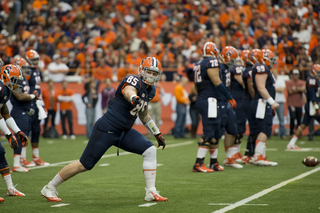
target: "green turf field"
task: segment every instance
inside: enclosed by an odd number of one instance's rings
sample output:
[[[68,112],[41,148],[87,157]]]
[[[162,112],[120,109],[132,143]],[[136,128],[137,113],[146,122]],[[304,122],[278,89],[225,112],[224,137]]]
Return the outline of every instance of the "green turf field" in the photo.
[[[50,203],[40,196],[40,191],[57,173],[65,164],[64,162],[79,159],[86,145],[87,139],[83,136],[78,136],[76,140],[48,139],[41,139],[40,152],[42,159],[53,164],[62,162],[58,165],[42,168],[33,169],[28,173],[12,173],[14,184],[20,183],[16,188],[27,195],[23,197],[6,197],[6,187],[4,181],[0,181],[0,196],[6,199],[0,207],[0,212],[66,212],[70,213],[87,212],[108,212],[112,213],[131,212],[159,212],[163,213],[172,212],[194,213],[213,212],[228,206],[223,204],[233,204],[280,183],[312,170],[316,168],[306,167],[300,162],[307,156],[314,156],[320,158],[320,138],[315,137],[313,142],[308,142],[306,137],[299,140],[296,144],[304,148],[313,148],[308,151],[300,152],[289,152],[284,150],[289,140],[282,141],[277,137],[269,138],[267,155],[270,160],[278,162],[278,167],[259,167],[245,164],[243,169],[238,170],[226,167],[224,172],[204,173],[193,173],[191,169],[195,160],[197,149],[197,139],[182,139],[176,140],[171,136],[166,137],[168,146],[165,150],[158,149],[157,155],[158,163],[156,186],[162,196],[168,197],[169,201],[165,203],[160,203],[147,207],[138,207],[144,204],[145,183],[142,171],[142,156],[120,152],[120,156],[116,157],[116,148],[111,148],[99,162],[93,170],[76,176],[58,187],[59,196],[66,205],[61,207],[51,207],[57,203]],[[230,212],[320,212],[320,172],[318,171],[301,179],[291,182],[260,197],[229,211]],[[6,157],[11,167],[13,160],[13,154],[9,144],[2,143],[7,152]],[[219,151],[219,161],[222,162],[224,158],[224,149],[221,143]],[[27,157],[31,161],[31,148],[28,146]],[[206,164],[210,161],[207,153]],[[246,147],[244,143],[242,150]]]

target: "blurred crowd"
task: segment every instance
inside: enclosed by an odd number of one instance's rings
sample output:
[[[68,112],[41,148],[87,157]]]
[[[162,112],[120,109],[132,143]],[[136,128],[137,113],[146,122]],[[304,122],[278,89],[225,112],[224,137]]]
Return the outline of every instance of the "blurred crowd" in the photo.
[[[206,41],[213,41],[220,49],[226,46],[232,46],[240,50],[256,48],[260,49],[265,48],[273,50],[278,56],[278,72],[282,74],[289,73],[294,67],[301,72],[301,78],[306,79],[303,70],[308,70],[313,63],[320,63],[320,5],[318,0],[291,0],[287,1],[255,0],[217,0],[213,1],[205,0],[130,0],[37,0],[31,1],[9,0],[1,0],[0,18],[0,56],[7,65],[13,57],[24,55],[25,51],[32,49],[37,50],[41,56],[42,63],[41,70],[51,79],[50,73],[71,76],[82,76],[86,83],[90,77],[104,82],[108,77],[114,81],[120,80],[127,74],[136,74],[139,62],[147,56],[157,57],[161,62],[168,81],[177,80],[185,71],[188,75],[192,68],[192,64],[199,60],[201,48]],[[13,33],[9,32],[8,24],[14,24]],[[53,77],[54,81],[59,82],[64,78],[60,78]],[[11,20],[9,13],[11,9],[13,11]]]

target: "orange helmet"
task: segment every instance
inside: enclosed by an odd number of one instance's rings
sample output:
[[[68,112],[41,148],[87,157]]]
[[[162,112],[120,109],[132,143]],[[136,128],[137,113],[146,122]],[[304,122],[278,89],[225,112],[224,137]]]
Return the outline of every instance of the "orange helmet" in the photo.
[[[317,72],[320,72],[320,65],[318,64],[314,64],[312,67],[310,74],[313,76],[317,76]]]
[[[259,61],[259,55],[261,51],[262,50],[256,49],[254,49],[250,51],[248,55],[248,59],[254,64],[259,63],[261,63],[261,61]]]
[[[248,50],[243,50],[240,55],[242,61],[246,63],[246,64],[253,65],[253,62],[249,59],[249,55],[250,51]]]
[[[24,80],[21,72],[21,68],[20,67],[15,65],[10,64],[2,67],[0,73],[0,79],[4,84],[7,87],[14,92],[20,93],[21,92],[23,87],[22,84],[23,80]]]
[[[225,64],[227,64],[227,66],[231,66],[236,64],[238,57],[238,52],[234,47],[230,46],[227,46],[223,48],[221,52],[221,57]]]
[[[149,85],[156,85],[160,79],[160,78],[162,71],[162,67],[160,62],[157,58],[153,57],[148,57],[144,59],[143,59],[140,65],[139,70],[139,75],[144,83],[145,83]]]
[[[211,57],[213,56],[217,58],[219,57],[220,53],[215,43],[211,42],[207,42],[203,45],[202,52],[202,56],[205,57]]]
[[[29,64],[27,63],[25,59],[21,58],[16,58],[11,61],[11,64],[16,65],[21,67],[21,70],[24,77],[28,80],[30,79],[31,71],[29,68]]]
[[[37,68],[39,64],[40,57],[38,53],[36,53],[38,52],[34,50],[30,50],[26,52],[26,60],[30,65],[32,67]]]
[[[267,49],[262,49],[259,54],[258,57],[260,61],[266,65],[271,68],[272,67],[276,64],[277,64],[276,58],[274,53],[271,50]]]

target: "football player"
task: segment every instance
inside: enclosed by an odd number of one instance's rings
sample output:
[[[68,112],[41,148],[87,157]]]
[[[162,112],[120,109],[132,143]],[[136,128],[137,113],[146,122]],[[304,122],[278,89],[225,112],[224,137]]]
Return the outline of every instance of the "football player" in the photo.
[[[30,90],[28,82],[30,78],[30,73],[31,71],[25,59],[21,58],[16,58],[10,63],[15,65],[20,66],[24,79],[22,83],[22,93],[11,93],[13,94],[10,99],[13,107],[11,111],[11,115],[15,120],[18,126],[24,133],[28,135],[31,130],[31,117],[35,111],[31,107],[31,101],[38,98],[38,96],[34,94],[29,94],[29,90]],[[22,141],[17,138],[19,144],[18,148],[14,152],[14,156],[12,172],[27,172],[31,170],[24,167],[20,164],[20,160],[22,147]]]
[[[21,156],[21,165],[25,167],[42,166],[47,166],[51,164],[42,160],[39,155],[39,138],[41,129],[40,124],[41,120],[38,119],[39,110],[36,103],[37,99],[38,98],[34,98],[31,102],[31,108],[34,112],[31,119],[31,134],[32,156],[32,162],[27,161],[26,156],[26,147],[22,147]],[[25,58],[29,65],[29,69],[31,70],[30,77],[28,81],[30,90],[29,94],[33,94],[37,97],[41,94],[40,84],[41,80],[40,72],[38,67],[40,59],[39,54],[34,50],[28,50],[26,54]]]
[[[245,68],[244,63],[244,61],[240,57],[237,62],[237,64],[230,69],[231,79],[231,88],[230,86],[231,95],[233,96],[237,103],[237,108],[234,109],[236,115],[237,121],[237,134],[235,138],[235,144],[237,147],[237,152],[233,157],[233,159],[237,162],[242,162],[242,157],[243,157],[240,151],[240,148],[243,136],[246,130],[246,116],[244,111],[242,102],[245,95],[245,85],[243,79],[243,72]]]
[[[245,50],[241,52],[241,58],[242,60],[245,64],[245,68],[242,75],[244,84],[245,84],[245,93],[243,98],[242,107],[243,111],[244,111],[249,124],[249,131],[250,131],[249,135],[247,139],[247,145],[246,150],[242,159],[242,163],[248,164],[252,164],[252,158],[254,154],[255,148],[255,143],[259,132],[258,131],[257,122],[254,114],[252,110],[251,109],[251,103],[255,95],[255,94],[252,82],[252,68],[255,63],[259,63],[257,61],[258,56],[257,56],[260,50],[256,49],[250,51],[249,50]]]
[[[214,172],[215,170],[220,171],[224,169],[219,164],[217,160],[219,139],[221,138],[220,128],[222,116],[221,107],[224,106],[223,99],[227,100],[231,105],[232,107],[236,107],[236,103],[221,80],[220,64],[218,59],[219,51],[213,42],[206,42],[202,49],[202,55],[203,59],[195,64],[193,71],[194,71],[194,78],[196,87],[198,94],[196,105],[202,117],[203,133],[198,143],[198,149],[196,161],[193,167],[193,172]],[[204,159],[209,148],[210,156],[210,168],[207,168],[204,164]]]
[[[15,93],[20,93],[22,88],[21,84],[23,80],[23,78],[19,67],[9,64],[11,65],[6,65],[1,68],[0,75],[0,129],[5,135],[12,149],[16,149],[19,147],[18,142],[15,136],[10,132],[9,128],[13,131],[22,142],[23,146],[27,145],[28,141],[28,137],[22,132],[16,124],[13,118],[10,116],[8,108],[6,104],[9,99],[11,95],[11,91]],[[4,147],[0,144],[0,172],[7,186],[7,196],[25,196],[25,194],[17,190],[13,184],[11,176],[9,167],[5,157],[5,151]],[[0,203],[4,202],[4,199],[0,197]]]
[[[158,142],[158,146],[165,148],[166,142],[155,123],[148,113],[148,103],[155,95],[155,86],[160,79],[162,71],[161,63],[154,57],[148,57],[141,61],[139,69],[139,76],[135,75],[129,75],[124,78],[117,88],[115,95],[110,101],[108,110],[95,124],[87,146],[79,160],[66,166],[42,189],[41,194],[50,202],[58,202],[62,200],[56,196],[56,187],[65,181],[77,174],[92,169],[106,151],[113,145],[124,150],[134,153],[139,154],[143,156],[143,171],[146,183],[146,188],[145,201],[167,201],[168,199],[159,195],[155,187],[156,169],[157,164],[156,155],[156,147],[140,133],[132,128],[135,121],[138,116],[147,129],[155,136]]]
[[[239,169],[244,167],[233,160],[237,156],[238,149],[238,145],[234,143],[236,140],[236,136],[238,132],[237,127],[237,120],[235,111],[231,109],[236,109],[238,104],[234,107],[228,103],[227,98],[226,100],[223,96],[222,100],[221,111],[222,116],[221,119],[221,134],[225,133],[224,143],[225,149],[225,158],[223,162],[224,166],[232,167]],[[231,46],[226,46],[221,50],[220,68],[222,79],[221,79],[228,91],[230,91],[232,82],[230,70],[237,66],[238,54],[237,50]],[[220,169],[215,171],[221,171]]]
[[[298,138],[301,134],[304,129],[309,125],[312,119],[313,118],[320,122],[319,111],[319,92],[320,86],[319,82],[320,76],[319,71],[320,73],[320,65],[318,64],[314,64],[311,69],[310,76],[307,80],[306,83],[306,88],[307,94],[306,92],[307,101],[305,105],[305,113],[302,122],[296,130],[288,145],[287,144],[287,149],[302,149],[296,145],[295,144]]]
[[[271,135],[272,129],[273,114],[273,110],[279,108],[279,104],[274,101],[275,93],[275,89],[274,84],[275,80],[272,73],[270,69],[272,68],[276,62],[273,52],[268,49],[262,49],[258,54],[258,59],[257,59],[260,63],[255,64],[252,70],[252,78],[253,86],[255,90],[255,95],[253,100],[251,104],[251,108],[256,116],[259,132],[258,136],[256,140],[255,152],[253,160],[253,164],[263,166],[274,166],[279,165],[275,162],[269,161],[266,158],[266,148],[267,138]]]

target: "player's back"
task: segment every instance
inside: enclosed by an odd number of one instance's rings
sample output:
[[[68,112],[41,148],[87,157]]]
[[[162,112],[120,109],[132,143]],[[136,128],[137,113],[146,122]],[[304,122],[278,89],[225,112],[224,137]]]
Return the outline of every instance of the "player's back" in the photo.
[[[315,96],[318,95],[319,83],[318,79],[312,76],[306,80],[306,92],[307,102],[311,101],[314,102],[319,101],[319,97]]]
[[[4,82],[0,81],[0,104],[2,105],[6,104],[9,99],[10,99],[11,95],[11,90],[6,87],[3,83]]]
[[[236,80],[235,76],[238,75],[242,77],[243,72],[244,70],[244,66],[240,65],[238,65],[234,67],[230,70],[231,76],[231,83],[230,88],[231,94],[235,100],[242,100],[245,94],[245,90],[241,84]]]
[[[133,125],[137,117],[139,112],[144,110],[148,106],[148,102],[154,98],[156,89],[155,86],[149,86],[147,89],[147,86],[138,75],[128,75],[122,80],[117,89],[114,97],[108,103],[109,107],[108,111],[102,116],[109,121],[112,126],[120,130],[126,130],[130,129]],[[122,93],[122,89],[129,85],[134,87],[138,90],[137,96],[141,97],[141,103],[135,106],[133,105],[125,99]]]
[[[255,76],[261,74],[267,74],[267,79],[265,85],[265,87],[270,95],[274,100],[275,96],[275,87],[274,85],[275,81],[274,77],[269,68],[269,67],[264,64],[261,63],[257,64],[252,68],[252,78],[253,86],[255,90],[255,95],[254,99],[257,100],[261,98],[263,98],[257,90],[257,87],[255,79]]]
[[[217,99],[217,101],[221,101],[222,96],[221,94],[216,88],[212,82],[208,75],[207,70],[211,68],[219,68],[219,64],[218,59],[217,59],[213,57],[205,57],[204,59],[196,63],[193,69],[194,73],[194,77],[198,95],[197,99],[206,99],[209,97],[213,97]],[[221,74],[219,71],[219,75],[221,79]]]

